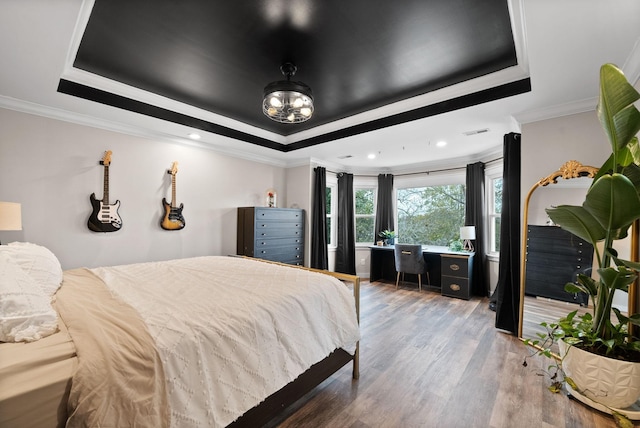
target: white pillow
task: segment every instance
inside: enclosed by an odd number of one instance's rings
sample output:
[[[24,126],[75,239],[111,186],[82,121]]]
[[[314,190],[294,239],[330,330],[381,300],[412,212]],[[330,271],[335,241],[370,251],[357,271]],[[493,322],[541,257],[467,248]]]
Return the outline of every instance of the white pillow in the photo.
[[[61,266],[55,255],[47,248],[36,244],[25,242],[13,242],[6,245],[0,245],[0,252],[5,252],[38,284],[49,298],[52,298],[55,293],[62,283],[63,275]]]
[[[29,342],[37,340],[52,334],[57,330],[57,314],[51,305],[51,299],[46,295],[38,284],[5,252],[0,252],[0,341],[9,342]]]

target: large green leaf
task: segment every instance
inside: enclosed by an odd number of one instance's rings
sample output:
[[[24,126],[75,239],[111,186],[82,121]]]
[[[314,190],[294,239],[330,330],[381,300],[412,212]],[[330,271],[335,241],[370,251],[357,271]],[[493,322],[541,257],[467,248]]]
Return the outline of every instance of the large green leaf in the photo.
[[[625,270],[618,270],[612,267],[607,268],[602,268],[597,270],[603,284],[604,284],[611,290],[615,289],[626,290],[631,283],[635,280],[636,276],[632,271],[624,269]]]
[[[599,223],[604,229],[613,232],[615,236],[626,236],[626,231],[631,223],[636,219],[640,217],[640,197],[634,185],[628,178],[621,174],[614,174],[610,175],[604,175],[593,184],[587,193],[583,206]]]
[[[603,240],[606,236],[606,231],[594,216],[581,206],[560,205],[554,208],[548,208],[546,211],[550,218],[563,229],[568,231],[577,236],[591,243],[595,246],[597,242]]]
[[[626,145],[640,130],[640,114],[633,104],[636,100],[640,99],[640,95],[627,80],[621,70],[612,64],[606,64],[601,67],[600,74],[600,94],[597,113],[603,128],[612,146],[612,151],[615,153]]]

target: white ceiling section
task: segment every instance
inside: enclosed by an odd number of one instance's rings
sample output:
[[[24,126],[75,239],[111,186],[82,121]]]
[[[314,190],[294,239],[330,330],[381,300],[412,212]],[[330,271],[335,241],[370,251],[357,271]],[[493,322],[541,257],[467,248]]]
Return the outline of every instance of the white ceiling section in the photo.
[[[509,2],[519,66],[344,119],[352,125],[387,115],[423,106],[502,83],[530,77],[533,91],[503,99],[348,137],[286,153],[206,132],[198,142],[189,141],[188,135],[192,130],[183,126],[56,92],[61,78],[105,86],[118,93],[142,100],[151,99],[174,110],[286,144],[327,132],[342,124],[331,123],[286,137],[255,129],[242,123],[96,77],[72,68],[73,58],[93,3],[80,0],[3,0],[0,5],[0,107],[21,111],[157,139],[205,146],[231,155],[283,166],[293,166],[312,160],[327,166],[357,173],[422,171],[462,165],[479,160],[489,160],[501,156],[503,134],[520,130],[520,124],[595,109],[598,90],[599,66],[610,61],[621,67],[632,83],[637,83],[640,76],[640,0],[514,0]],[[447,146],[437,147],[436,142],[446,140]],[[376,153],[376,159],[367,159],[370,153]]]

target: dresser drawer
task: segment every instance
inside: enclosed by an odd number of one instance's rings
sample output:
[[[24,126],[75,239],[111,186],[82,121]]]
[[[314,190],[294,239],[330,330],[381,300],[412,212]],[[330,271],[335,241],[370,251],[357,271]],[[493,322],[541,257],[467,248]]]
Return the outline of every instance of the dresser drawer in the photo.
[[[274,261],[297,260],[303,261],[303,253],[301,245],[300,247],[286,247],[264,248],[256,248],[255,252],[254,257]]]
[[[442,255],[441,262],[441,275],[445,276],[445,275],[449,276],[462,277],[466,278],[469,274],[468,270],[469,266],[468,258],[463,256],[463,257],[450,256]]]
[[[266,220],[289,221],[294,222],[303,220],[303,214],[301,210],[284,209],[274,208],[256,208],[255,213],[255,217],[256,223],[262,220]]]
[[[255,242],[255,250],[263,249],[267,248],[268,249],[282,247],[301,249],[303,244],[303,240],[300,236],[300,238],[291,237],[293,238],[287,238],[257,239]]]
[[[289,224],[275,223],[263,222],[256,225],[255,235],[256,239],[282,238],[286,237],[291,238],[303,236],[303,229],[302,224]]]
[[[444,276],[443,274],[442,279],[441,290],[441,294],[446,296],[459,298],[469,300],[470,298],[470,284],[467,278]]]

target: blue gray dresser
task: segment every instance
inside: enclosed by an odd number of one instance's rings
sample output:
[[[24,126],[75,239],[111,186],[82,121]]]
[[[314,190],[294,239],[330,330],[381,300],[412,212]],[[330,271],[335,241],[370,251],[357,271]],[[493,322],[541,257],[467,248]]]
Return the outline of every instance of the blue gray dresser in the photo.
[[[258,207],[239,207],[237,222],[237,254],[290,264],[299,265],[304,265],[304,237],[305,213],[303,209]]]

